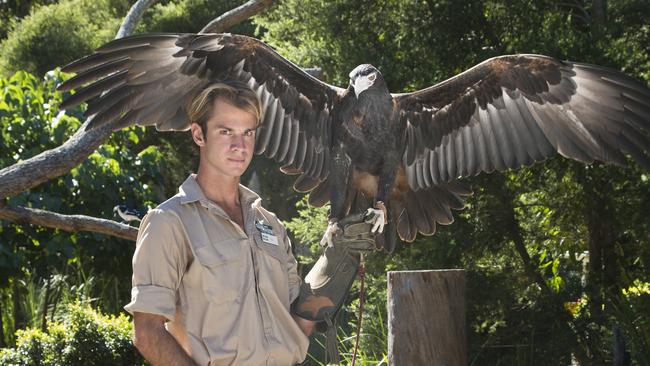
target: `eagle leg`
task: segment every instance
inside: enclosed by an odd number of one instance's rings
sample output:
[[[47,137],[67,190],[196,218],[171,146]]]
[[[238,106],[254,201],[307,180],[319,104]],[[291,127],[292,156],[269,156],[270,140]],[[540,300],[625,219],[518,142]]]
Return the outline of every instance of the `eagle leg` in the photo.
[[[388,156],[379,175],[378,188],[374,209],[368,209],[371,210],[380,210],[382,217],[381,218],[383,222],[379,225],[375,224],[373,227],[373,232],[378,229],[380,234],[376,235],[376,241],[379,247],[383,247],[386,251],[391,252],[395,249],[396,241],[392,232],[384,232],[384,225],[388,225],[388,231],[394,230],[394,225],[390,225],[388,215],[388,211],[385,205],[387,202],[388,197],[394,186],[396,177],[396,169],[399,159],[395,156]]]
[[[337,222],[344,217],[347,213],[348,208],[346,204],[347,200],[349,184],[352,168],[351,158],[345,153],[342,145],[337,145],[332,150],[332,161],[330,165],[332,169],[328,178],[330,182],[329,187],[329,193],[331,205],[328,227],[321,240],[321,245],[333,246],[333,242],[332,237],[341,232]]]
[[[327,228],[319,244],[322,246],[334,247],[334,238],[338,235],[342,234],[342,230],[339,225],[337,221],[330,220]]]

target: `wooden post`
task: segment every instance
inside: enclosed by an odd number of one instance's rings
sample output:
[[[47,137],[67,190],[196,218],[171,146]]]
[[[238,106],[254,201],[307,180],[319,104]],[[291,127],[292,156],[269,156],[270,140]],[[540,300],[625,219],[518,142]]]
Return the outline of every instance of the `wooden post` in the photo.
[[[467,366],[465,316],[465,270],[427,270],[425,271],[392,271],[388,273],[388,357],[390,366]]]

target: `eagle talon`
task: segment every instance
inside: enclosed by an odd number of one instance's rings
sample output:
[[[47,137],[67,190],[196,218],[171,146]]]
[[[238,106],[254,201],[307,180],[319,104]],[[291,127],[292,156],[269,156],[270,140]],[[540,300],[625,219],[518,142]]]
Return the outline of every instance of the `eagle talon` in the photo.
[[[371,231],[373,233],[377,232],[382,234],[384,229],[386,222],[387,211],[383,202],[379,201],[375,205],[376,208],[369,208],[366,213],[366,222],[373,224]]]
[[[337,221],[330,221],[326,230],[320,242],[320,245],[323,246],[334,247],[334,245],[333,238],[337,235],[338,235],[343,232],[339,226]]]

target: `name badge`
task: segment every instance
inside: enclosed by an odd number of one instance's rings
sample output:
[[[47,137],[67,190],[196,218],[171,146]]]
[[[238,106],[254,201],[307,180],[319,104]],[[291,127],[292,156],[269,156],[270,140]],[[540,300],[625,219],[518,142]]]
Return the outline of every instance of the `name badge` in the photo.
[[[261,237],[264,243],[275,245],[279,245],[278,240],[276,235],[275,237],[273,230],[271,226],[261,221],[256,221],[255,225],[258,230],[260,231]]]
[[[263,242],[274,245],[279,245],[277,237],[274,235],[272,235],[262,232],[261,235]]]

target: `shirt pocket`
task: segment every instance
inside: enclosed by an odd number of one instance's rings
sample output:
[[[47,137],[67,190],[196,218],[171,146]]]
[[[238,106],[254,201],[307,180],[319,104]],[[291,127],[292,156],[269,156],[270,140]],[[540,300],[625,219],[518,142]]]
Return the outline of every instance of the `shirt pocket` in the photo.
[[[201,247],[195,250],[195,255],[202,267],[202,286],[208,301],[218,304],[235,301],[240,298],[242,289],[243,281],[242,271],[244,266],[242,258],[242,253],[241,240],[237,239],[229,239],[217,243],[213,245],[209,244]]]
[[[278,299],[288,310],[289,302],[289,285],[288,268],[287,264],[288,260],[288,255],[285,251],[285,247],[282,238],[278,236],[278,245],[264,242],[261,237],[260,233],[256,233],[254,239],[257,250],[256,249],[260,272],[264,274],[259,276],[259,288],[265,295],[269,299],[273,298]]]
[[[287,259],[287,254],[284,250],[284,244],[282,240],[283,238],[279,236],[276,236],[278,244],[274,244],[265,242],[262,238],[262,235],[259,231],[255,233],[254,238],[256,245],[261,251],[265,255],[278,261],[282,264],[286,263]]]

